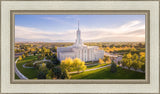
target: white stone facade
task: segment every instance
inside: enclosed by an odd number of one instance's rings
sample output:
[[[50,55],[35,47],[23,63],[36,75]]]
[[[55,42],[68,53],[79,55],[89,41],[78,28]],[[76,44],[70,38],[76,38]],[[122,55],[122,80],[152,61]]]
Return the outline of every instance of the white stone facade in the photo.
[[[76,58],[80,58],[81,60],[86,62],[87,61],[97,61],[100,59],[98,58],[103,58],[104,56],[104,51],[99,49],[99,47],[97,46],[87,46],[82,43],[81,34],[81,30],[80,32],[79,27],[78,25],[77,36],[76,41],[74,45],[66,47],[58,47],[57,50],[57,56],[58,60],[62,61],[63,60],[68,57],[72,58],[72,59]]]

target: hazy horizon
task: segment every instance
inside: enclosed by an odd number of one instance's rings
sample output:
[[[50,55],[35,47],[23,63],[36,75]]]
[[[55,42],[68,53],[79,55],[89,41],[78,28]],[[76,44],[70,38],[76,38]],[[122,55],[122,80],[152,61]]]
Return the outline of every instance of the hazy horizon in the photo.
[[[15,42],[74,42],[76,38],[77,24],[78,19],[80,22],[80,28],[82,35],[82,41],[85,42],[144,42],[145,40],[145,15],[15,15]]]

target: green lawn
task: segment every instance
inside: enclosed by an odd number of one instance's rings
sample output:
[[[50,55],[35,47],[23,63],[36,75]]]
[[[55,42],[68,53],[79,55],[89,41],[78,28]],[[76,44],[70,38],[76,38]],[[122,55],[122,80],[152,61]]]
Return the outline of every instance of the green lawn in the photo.
[[[70,75],[72,76],[71,79],[143,79],[145,78],[145,74],[143,73],[141,73],[125,69],[123,69],[119,67],[116,69],[119,70],[115,73],[111,73],[110,71],[110,67],[104,67],[106,68],[102,68],[97,70],[85,72],[77,74],[78,73],[72,74]],[[38,56],[29,56],[24,59],[20,61],[18,61],[18,63],[16,65],[20,72],[24,75],[30,79],[32,79],[37,78],[38,70],[37,70],[33,68],[23,68],[23,64],[27,63],[28,61],[28,63],[32,61],[37,59]],[[106,65],[107,64],[103,64],[101,65],[96,65],[88,66],[87,69],[95,68]],[[17,75],[15,75],[15,78],[18,79]]]
[[[16,74],[15,72],[15,79],[20,79]]]
[[[111,73],[110,71],[110,67],[104,67],[106,68],[97,69],[99,70],[89,71],[81,73],[77,74],[79,73],[71,74],[71,79],[145,79],[145,74],[143,73],[141,73],[125,69],[123,69],[119,67],[117,68],[117,72],[115,73]]]
[[[16,65],[19,71],[28,78],[31,79],[33,79],[37,77],[38,71],[34,68],[23,68],[23,64],[28,63],[32,61],[37,59],[38,56],[29,56],[20,61],[18,61]],[[15,77],[16,77],[16,76],[15,75]]]

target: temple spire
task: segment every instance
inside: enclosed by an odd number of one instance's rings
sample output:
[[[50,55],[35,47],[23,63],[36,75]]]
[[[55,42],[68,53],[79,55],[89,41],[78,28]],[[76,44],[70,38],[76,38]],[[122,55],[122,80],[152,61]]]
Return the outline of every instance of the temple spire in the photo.
[[[78,30],[79,28],[79,19],[78,21]]]
[[[76,37],[77,35],[76,39],[75,46],[82,46],[83,44],[82,43],[81,36],[81,32],[79,28],[79,19],[78,21],[78,29],[76,33]]]

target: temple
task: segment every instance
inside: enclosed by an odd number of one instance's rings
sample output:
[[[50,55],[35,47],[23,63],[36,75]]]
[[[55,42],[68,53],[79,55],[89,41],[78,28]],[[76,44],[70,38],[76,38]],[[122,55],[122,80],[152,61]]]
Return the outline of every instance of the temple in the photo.
[[[72,58],[72,59],[76,58],[80,58],[81,60],[86,62],[87,61],[97,61],[100,59],[98,58],[103,58],[104,56],[104,51],[99,49],[99,47],[97,46],[88,46],[83,44],[81,37],[81,32],[79,28],[79,21],[78,23],[78,29],[76,33],[76,39],[75,43],[71,46],[65,47],[58,47],[57,50],[57,56],[58,60],[62,61],[63,60],[68,57]]]

